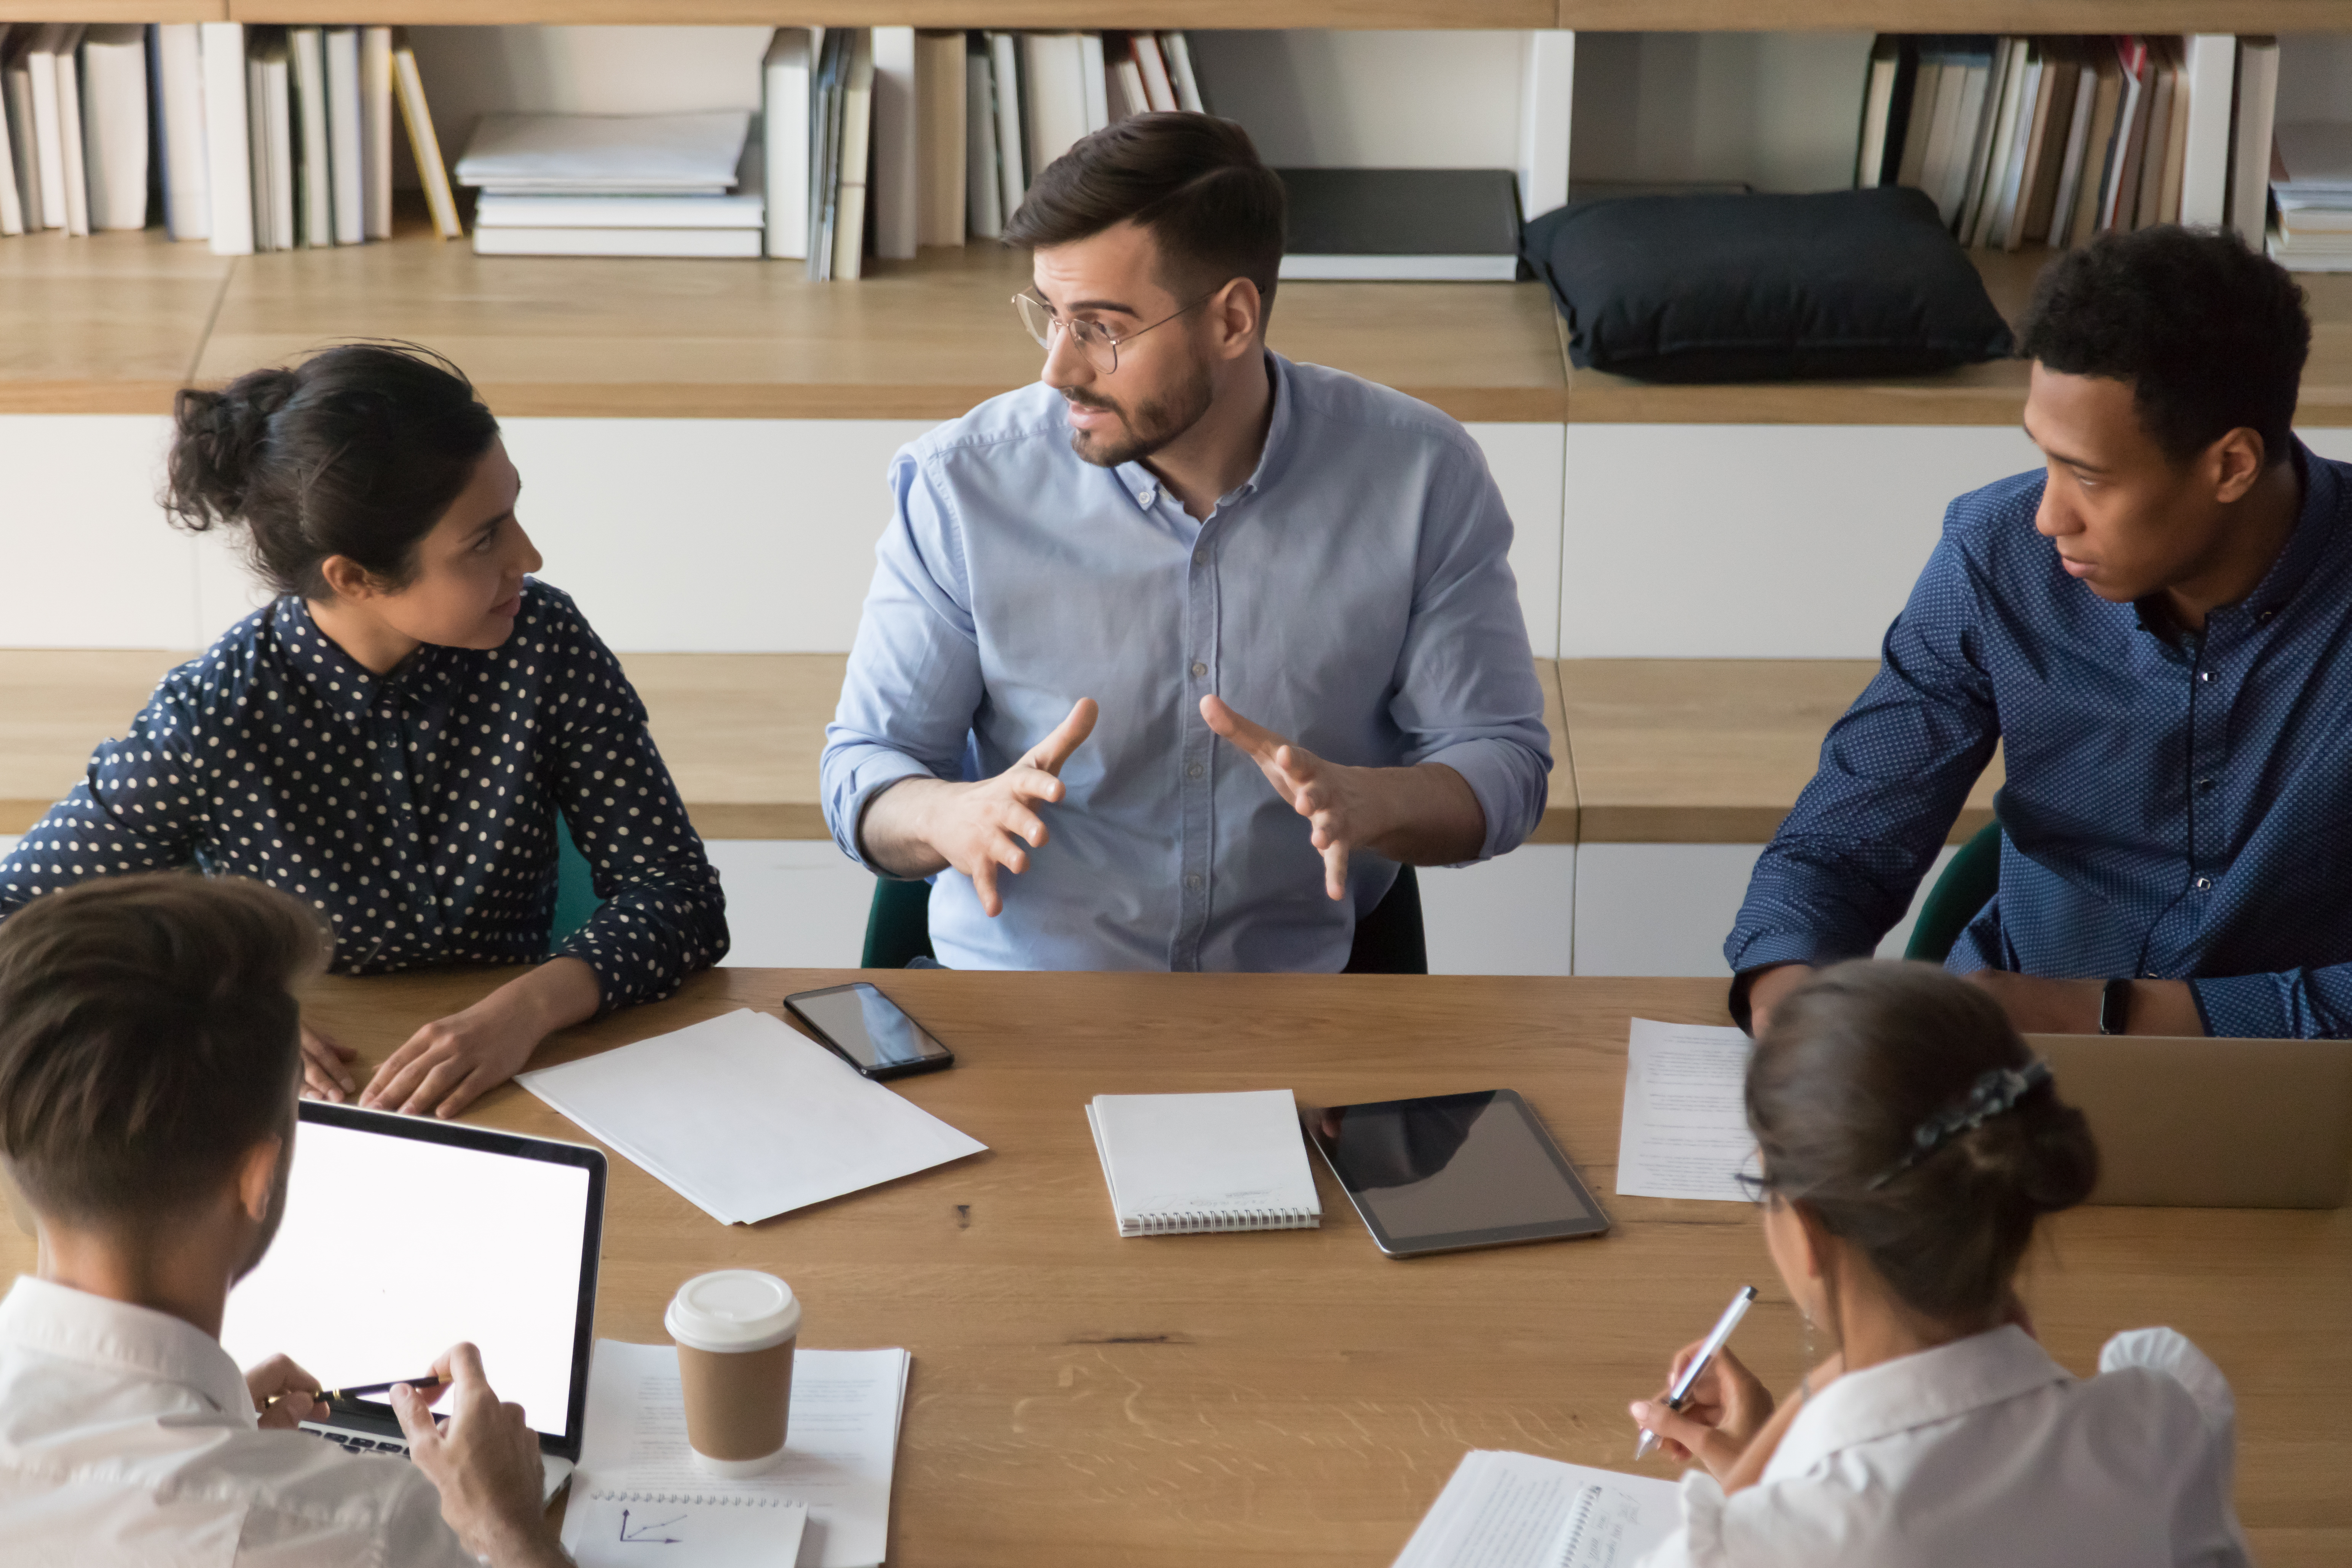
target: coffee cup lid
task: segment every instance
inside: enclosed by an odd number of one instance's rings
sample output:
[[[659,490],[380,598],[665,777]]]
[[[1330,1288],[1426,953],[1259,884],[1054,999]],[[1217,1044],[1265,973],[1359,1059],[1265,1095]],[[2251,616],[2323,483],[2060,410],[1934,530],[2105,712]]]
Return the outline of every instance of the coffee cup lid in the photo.
[[[758,1270],[732,1269],[701,1274],[683,1283],[665,1314],[665,1327],[678,1345],[713,1352],[741,1352],[766,1349],[797,1336],[802,1310],[788,1284],[773,1276]]]

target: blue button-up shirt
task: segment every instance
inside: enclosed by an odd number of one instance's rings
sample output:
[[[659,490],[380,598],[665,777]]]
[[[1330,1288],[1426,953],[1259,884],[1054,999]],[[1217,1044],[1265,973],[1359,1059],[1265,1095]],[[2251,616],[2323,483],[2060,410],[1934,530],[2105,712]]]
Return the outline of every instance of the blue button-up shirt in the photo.
[[[1043,384],[996,398],[901,449],[889,470],[895,503],[821,767],[824,806],[835,840],[862,861],[857,827],[874,795],[908,776],[972,780],[999,774],[1047,735],[1084,696],[1100,702],[1099,723],[1063,769],[1065,801],[1040,808],[1052,837],[1022,875],[999,878],[1004,912],[986,918],[969,879],[950,869],[937,876],[929,913],[934,951],[950,967],[1339,971],[1347,961],[1355,922],[1389,889],[1396,867],[1368,853],[1350,858],[1349,900],[1328,900],[1307,821],[1276,795],[1252,760],[1209,731],[1197,707],[1207,693],[1328,760],[1362,766],[1444,763],[1465,778],[1486,815],[1482,859],[1517,847],[1543,812],[1549,761],[1540,699],[1507,555],[1512,526],[1478,448],[1455,422],[1426,405],[1350,375],[1269,355],[1275,404],[1256,471],[1197,522],[1140,463],[1103,469],[1074,454],[1062,398]]]
[[[2170,634],[2068,576],[2033,524],[2045,478],[2040,471],[2002,480],[1952,503],[1940,543],[1885,642],[1883,668],[1824,741],[1820,769],[1760,859],[1725,952],[1736,973],[1788,961],[1826,962],[1869,952],[1902,914],[1998,740],[2008,773],[1995,805],[2005,831],[1998,894],[1964,931],[1947,963],[1958,973],[1990,967],[2050,976],[2189,979],[2210,1034],[2272,1037],[2352,1036],[2352,466],[2322,460],[2296,444],[2305,500],[2294,532],[2265,576],[2240,603],[2212,610],[2200,635]]]

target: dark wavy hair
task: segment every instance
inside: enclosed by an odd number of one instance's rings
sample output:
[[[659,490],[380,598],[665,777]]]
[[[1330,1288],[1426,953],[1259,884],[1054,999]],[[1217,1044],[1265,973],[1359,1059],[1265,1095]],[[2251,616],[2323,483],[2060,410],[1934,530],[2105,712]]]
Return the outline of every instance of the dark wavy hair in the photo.
[[[352,342],[331,347],[289,368],[259,368],[215,391],[184,387],[176,394],[163,507],[175,524],[194,533],[226,525],[244,528],[247,557],[255,572],[280,593],[321,599],[331,595],[320,567],[330,556],[343,555],[394,591],[414,579],[415,546],[449,509],[499,433],[497,422],[463,374],[446,359],[412,343]]]
[[[2236,427],[2252,428],[2263,440],[2266,467],[2286,459],[2311,332],[2303,290],[2281,266],[2245,246],[2235,234],[2165,225],[2104,237],[2058,258],[2042,274],[2021,327],[2020,353],[2055,372],[2128,382],[2142,427],[2175,464],[2185,461]]]
[[[1777,1005],[1748,1066],[1745,1104],[1770,1194],[1811,1212],[1827,1231],[1856,1247],[1907,1307],[1938,1322],[1988,1328],[1997,1321],[2039,1217],[2082,1204],[2097,1182],[2098,1153],[2084,1118],[2044,1081],[2027,1090],[2013,1108],[1951,1138],[1908,1167],[1901,1167],[1921,1123],[1961,1103],[1986,1071],[2025,1067],[2032,1056],[1995,1000],[1980,989],[1928,964],[1856,960],[1827,968]]]
[[[1261,161],[1247,132],[1235,122],[1200,113],[1160,112],[1132,116],[1084,137],[1040,173],[1003,232],[1006,244],[1031,248],[1074,243],[1130,220],[1150,232],[1159,247],[1164,282],[1174,293],[1188,295],[1215,289],[1234,277],[1247,277],[1270,308],[1285,244],[1286,197],[1281,180]]]

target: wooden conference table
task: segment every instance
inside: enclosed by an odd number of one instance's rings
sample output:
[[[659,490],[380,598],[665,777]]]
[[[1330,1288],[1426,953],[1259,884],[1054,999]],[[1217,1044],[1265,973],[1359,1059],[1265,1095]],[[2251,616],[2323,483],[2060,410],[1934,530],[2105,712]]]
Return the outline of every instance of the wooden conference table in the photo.
[[[613,1156],[597,1324],[601,1336],[661,1343],[661,1309],[680,1279],[709,1268],[749,1265],[780,1273],[803,1297],[811,1347],[906,1346],[914,1358],[894,1490],[891,1561],[906,1568],[1272,1563],[1385,1568],[1467,1448],[1502,1447],[1625,1468],[1633,1443],[1624,1404],[1656,1388],[1670,1352],[1703,1332],[1739,1282],[1762,1290],[1738,1349],[1777,1390],[1798,1377],[1801,1331],[1745,1206],[1612,1195],[1628,1017],[1725,1023],[1719,983],[1681,980],[1023,974],[913,972],[868,975],[955,1048],[957,1068],[899,1084],[905,1096],[991,1146],[989,1153],[750,1227],[722,1227],[624,1159]],[[1081,1108],[1096,1093],[1289,1088],[1305,1102],[1331,1103],[1506,1086],[1528,1097],[1618,1223],[1602,1239],[1397,1261],[1381,1257],[1319,1163],[1320,1230],[1121,1240]],[[2096,1209],[2061,1216],[2032,1267],[2026,1298],[2056,1359],[2086,1374],[2105,1335],[2122,1327],[2169,1322],[2200,1342],[2233,1379],[2240,1414],[2239,1504],[2258,1559],[2269,1565],[2352,1562],[2352,1213]],[[507,976],[481,972],[321,982],[310,1015],[373,1064],[425,1019],[456,1010]],[[734,968],[701,974],[672,1000],[560,1035],[535,1059],[541,1066],[856,975]],[[467,1121],[575,1141],[580,1131],[511,1085],[480,1100]],[[0,1266],[27,1267],[31,1246],[9,1231]]]

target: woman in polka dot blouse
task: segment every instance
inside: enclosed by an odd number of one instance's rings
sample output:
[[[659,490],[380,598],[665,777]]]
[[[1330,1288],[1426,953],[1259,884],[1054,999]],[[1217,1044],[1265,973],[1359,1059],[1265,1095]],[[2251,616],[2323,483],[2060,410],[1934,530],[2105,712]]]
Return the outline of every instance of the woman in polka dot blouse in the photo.
[[[254,569],[281,595],[164,679],[125,737],[100,745],[84,779],[0,863],[0,919],[45,892],[94,877],[184,867],[269,882],[312,903],[331,932],[334,972],[367,974],[441,963],[534,965],[469,1009],[426,1024],[381,1067],[358,1098],[366,1106],[451,1116],[520,1069],[547,1034],[607,1009],[661,997],[728,952],[722,892],[621,668],[565,595],[528,576],[542,563],[514,514],[520,483],[493,417],[456,368],[420,350],[355,343],[330,349],[293,369],[256,370],[219,392],[180,392],[165,506],[184,528],[242,527]],[[550,955],[560,818],[588,858],[601,907]],[[338,1100],[355,1090],[344,1050],[304,1029],[306,1092]]]

